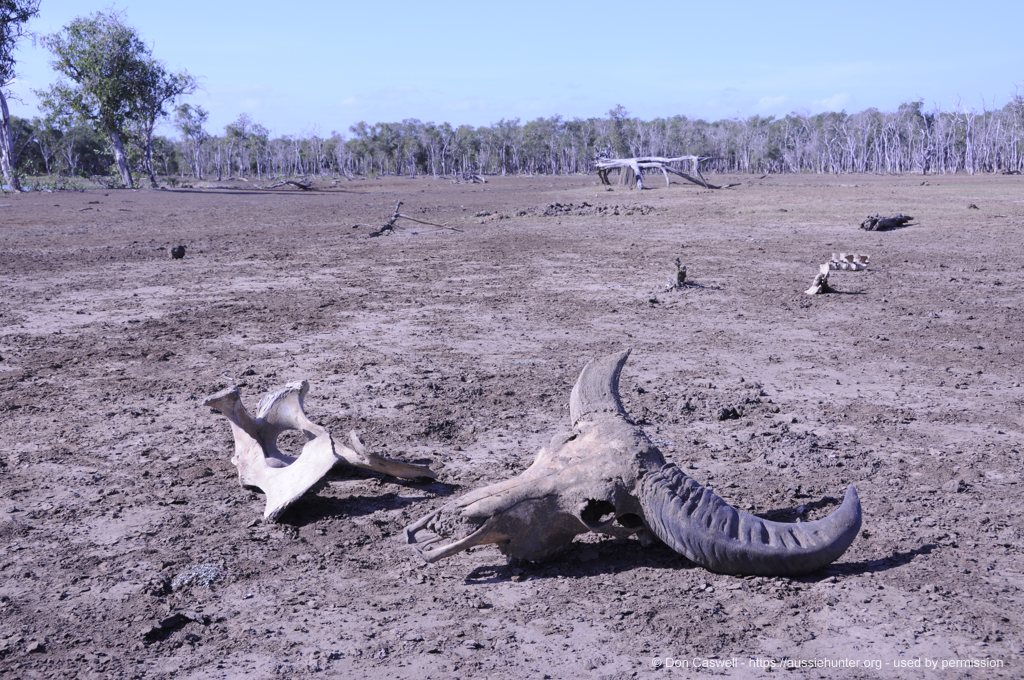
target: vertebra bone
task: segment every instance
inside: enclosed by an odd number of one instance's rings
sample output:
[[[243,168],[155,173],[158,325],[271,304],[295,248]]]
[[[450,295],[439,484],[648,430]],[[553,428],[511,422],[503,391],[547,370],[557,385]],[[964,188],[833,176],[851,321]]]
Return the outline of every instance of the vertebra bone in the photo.
[[[869,263],[869,255],[863,254],[833,253],[829,264],[830,269],[835,270],[850,270],[857,271],[866,269]]]

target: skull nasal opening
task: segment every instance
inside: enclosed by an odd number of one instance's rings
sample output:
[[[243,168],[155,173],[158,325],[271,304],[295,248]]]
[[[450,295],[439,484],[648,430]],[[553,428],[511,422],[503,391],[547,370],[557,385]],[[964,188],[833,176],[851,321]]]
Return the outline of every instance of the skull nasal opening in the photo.
[[[586,525],[591,527],[604,525],[613,519],[615,514],[615,508],[613,504],[604,500],[592,499],[588,499],[584,504],[580,514],[581,519]]]
[[[643,521],[640,516],[632,513],[624,513],[616,518],[618,523],[624,527],[631,529],[637,529],[643,527],[644,525]]]

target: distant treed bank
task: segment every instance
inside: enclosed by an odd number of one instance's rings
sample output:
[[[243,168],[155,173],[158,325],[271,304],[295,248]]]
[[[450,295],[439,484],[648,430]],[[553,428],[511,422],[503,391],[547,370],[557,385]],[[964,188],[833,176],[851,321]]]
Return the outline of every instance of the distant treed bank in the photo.
[[[134,186],[134,176],[144,174],[155,187],[159,175],[169,181],[327,175],[428,175],[435,176],[587,173],[597,157],[701,155],[712,158],[702,168],[719,173],[886,173],[1023,172],[1024,161],[1024,96],[1016,95],[1004,107],[986,112],[925,110],[922,101],[907,102],[891,113],[875,110],[708,121],[682,116],[641,121],[619,105],[602,118],[541,118],[524,123],[516,118],[481,127],[406,120],[395,123],[356,123],[344,134],[271,137],[270,131],[244,113],[218,135],[209,129],[206,110],[179,100],[195,90],[196,80],[186,72],[171,72],[151,54],[144,40],[113,11],[74,19],[60,32],[40,39],[54,56],[53,66],[62,80],[39,94],[45,115],[29,120],[8,116],[4,88],[14,79],[14,46],[24,34],[24,24],[39,12],[39,0],[0,0],[0,168],[5,184],[17,190],[20,176],[99,177],[112,184]],[[175,139],[154,134],[158,122],[171,117],[180,137]]]
[[[565,174],[588,173],[596,156],[695,155],[714,157],[705,167],[714,172],[751,173],[885,173],[1024,172],[1024,97],[1017,96],[1000,110],[980,112],[925,111],[921,102],[906,103],[894,112],[824,113],[811,116],[792,114],[782,118],[761,117],[711,122],[679,116],[644,121],[630,116],[620,106],[603,118],[562,120],[559,116],[528,121],[504,120],[485,128],[408,120],[397,123],[355,124],[348,135],[272,136],[267,129],[243,114],[216,136],[205,129],[206,113],[201,107],[179,105],[174,116],[180,139],[155,136],[150,140],[153,170],[167,178],[217,179],[306,175],[364,175]],[[16,168],[24,175],[108,175],[116,165],[108,137],[87,122],[52,118],[13,119],[11,129]],[[137,169],[146,168],[146,137],[130,138],[128,161]]]

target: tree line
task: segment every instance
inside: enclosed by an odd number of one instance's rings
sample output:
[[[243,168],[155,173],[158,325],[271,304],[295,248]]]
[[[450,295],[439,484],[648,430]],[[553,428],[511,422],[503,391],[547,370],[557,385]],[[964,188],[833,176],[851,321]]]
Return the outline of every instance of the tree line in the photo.
[[[701,155],[711,157],[705,168],[722,173],[931,173],[1024,172],[1024,98],[1017,96],[1000,109],[981,112],[926,111],[920,101],[903,104],[894,113],[871,109],[850,115],[844,112],[708,121],[678,116],[645,120],[631,117],[619,107],[606,117],[564,120],[558,116],[527,121],[507,120],[481,127],[406,120],[397,123],[357,124],[346,135],[272,136],[269,130],[243,113],[219,135],[206,130],[207,111],[187,103],[178,106],[173,117],[180,138],[153,136],[149,142],[151,160],[147,162],[140,143],[128,156],[131,161],[166,177],[210,179],[329,175],[430,175],[435,176],[588,173],[596,157]],[[26,174],[96,175],[109,173],[114,158],[108,138],[87,122],[43,117],[31,121],[14,119],[12,130],[18,167]]]
[[[702,155],[711,158],[704,168],[721,173],[931,173],[1024,172],[1024,96],[1016,95],[1002,108],[982,111],[926,109],[922,101],[905,102],[895,111],[833,112],[711,121],[682,116],[641,120],[619,105],[602,117],[563,119],[560,115],[523,122],[516,118],[478,127],[409,119],[390,123],[356,123],[345,134],[277,136],[244,113],[218,133],[208,129],[208,111],[180,100],[195,89],[195,79],[186,72],[172,73],[154,58],[135,32],[112,13],[100,13],[72,21],[62,32],[42,38],[62,79],[40,94],[44,115],[30,120],[7,117],[2,89],[14,72],[9,47],[22,33],[6,29],[0,36],[0,103],[5,107],[0,142],[7,184],[18,175],[110,176],[125,186],[133,186],[132,171],[144,173],[155,186],[159,175],[180,180],[329,175],[426,175],[437,176],[588,173],[597,157]],[[0,0],[0,14],[10,12],[14,28],[38,11],[38,0]],[[169,117],[178,134],[177,138],[155,135],[156,122]]]

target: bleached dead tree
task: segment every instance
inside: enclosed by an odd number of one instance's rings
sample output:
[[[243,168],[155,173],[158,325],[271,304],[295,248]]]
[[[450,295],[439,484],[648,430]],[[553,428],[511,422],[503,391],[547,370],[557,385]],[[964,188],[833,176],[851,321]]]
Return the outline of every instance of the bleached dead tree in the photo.
[[[727,188],[734,185],[719,186],[707,182],[700,170],[700,163],[714,157],[689,155],[668,158],[652,156],[629,158],[601,158],[596,161],[595,166],[602,184],[611,185],[608,175],[611,170],[617,170],[619,174],[619,185],[643,187],[642,180],[643,170],[660,170],[666,180],[666,187],[670,184],[670,173],[709,189]],[[690,172],[678,167],[673,167],[673,164],[688,164]]]

